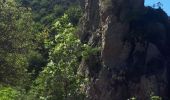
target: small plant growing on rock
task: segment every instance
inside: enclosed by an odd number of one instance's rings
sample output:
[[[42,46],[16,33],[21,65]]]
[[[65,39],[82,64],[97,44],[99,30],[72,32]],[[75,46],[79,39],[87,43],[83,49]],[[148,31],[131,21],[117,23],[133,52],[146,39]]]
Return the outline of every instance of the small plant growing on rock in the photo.
[[[163,99],[159,96],[151,96],[151,100],[161,100]]]
[[[133,98],[127,99],[128,100],[137,100],[136,97],[131,97]]]

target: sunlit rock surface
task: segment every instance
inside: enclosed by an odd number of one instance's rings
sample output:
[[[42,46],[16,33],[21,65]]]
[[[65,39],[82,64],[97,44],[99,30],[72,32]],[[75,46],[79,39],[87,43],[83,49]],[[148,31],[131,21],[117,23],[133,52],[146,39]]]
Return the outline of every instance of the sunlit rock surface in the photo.
[[[79,35],[82,42],[88,43],[94,47],[101,47],[101,51],[97,54],[93,54],[87,59],[82,61],[80,70],[90,77],[90,83],[86,90],[88,95],[88,100],[127,100],[128,98],[135,97],[139,100],[149,100],[151,94],[155,95],[160,96],[165,100],[170,100],[169,94],[170,70],[170,24],[168,20],[168,17],[165,12],[160,9],[155,9],[148,7],[144,7],[144,0],[80,0],[81,4],[84,9],[84,15],[81,21],[80,30]]]

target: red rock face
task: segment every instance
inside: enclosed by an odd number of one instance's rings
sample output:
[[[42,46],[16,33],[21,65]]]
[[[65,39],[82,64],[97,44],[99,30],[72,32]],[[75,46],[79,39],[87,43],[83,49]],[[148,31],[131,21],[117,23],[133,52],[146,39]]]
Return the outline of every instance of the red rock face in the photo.
[[[163,11],[144,7],[144,0],[84,0],[85,13],[83,19],[82,17],[81,33],[80,37],[83,42],[87,42],[95,47],[96,46],[101,46],[101,51],[98,56],[94,55],[91,55],[88,60],[82,62],[81,67],[87,67],[89,73],[88,74],[91,80],[91,82],[87,90],[88,98],[90,100],[126,100],[131,97],[137,97],[138,100],[149,100],[151,94],[153,93],[162,97],[166,100],[168,99],[169,79],[168,75],[169,69],[169,57],[170,51],[169,44],[170,34],[168,21],[168,17]]]

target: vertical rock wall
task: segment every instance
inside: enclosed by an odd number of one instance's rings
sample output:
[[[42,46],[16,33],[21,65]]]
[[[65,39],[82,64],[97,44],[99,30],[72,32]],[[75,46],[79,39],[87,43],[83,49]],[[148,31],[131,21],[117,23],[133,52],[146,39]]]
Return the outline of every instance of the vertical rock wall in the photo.
[[[101,51],[99,53],[91,55],[88,59],[82,61],[80,68],[84,72],[89,75],[90,83],[86,91],[88,95],[88,100],[127,100],[128,98],[135,97],[139,100],[148,100],[151,94],[157,95],[163,97],[163,100],[168,100],[169,78],[169,67],[170,44],[169,40],[170,34],[169,28],[168,17],[160,8],[156,10],[148,7],[144,7],[144,0],[80,0],[81,3],[84,9],[84,15],[81,21],[81,28],[80,37],[82,42],[88,43],[95,48],[96,47],[101,47]]]

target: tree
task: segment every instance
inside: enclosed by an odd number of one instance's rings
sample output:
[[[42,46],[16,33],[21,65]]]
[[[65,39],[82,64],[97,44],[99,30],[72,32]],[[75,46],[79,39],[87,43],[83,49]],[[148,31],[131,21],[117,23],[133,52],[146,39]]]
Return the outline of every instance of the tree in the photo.
[[[1,67],[0,74],[0,80],[1,84],[5,84],[14,85],[22,84],[22,82],[28,80],[24,77],[27,77],[26,73],[28,64],[27,59],[27,55],[29,51],[33,48],[33,42],[32,44],[33,36],[33,27],[32,27],[34,23],[33,23],[30,11],[27,9],[23,7],[19,7],[16,3],[16,2],[12,0],[10,0],[3,2],[4,1],[0,1],[0,35],[1,33],[0,40],[0,57],[1,55],[0,62],[0,69]]]
[[[55,28],[58,34],[56,35],[55,36],[55,41],[46,39],[46,47],[49,48],[49,62],[42,72],[40,74],[38,78],[36,79],[35,84],[30,92],[34,99],[41,99],[41,98],[49,100],[60,100],[73,99],[80,100],[82,99],[84,95],[82,93],[81,95],[80,86],[83,82],[79,76],[77,75],[77,71],[79,64],[78,59],[81,55],[83,49],[83,45],[81,44],[79,39],[72,33],[74,33],[76,28],[71,24],[67,14],[65,14],[65,15],[58,19],[53,28]]]
[[[54,20],[57,19],[57,18],[62,16],[67,9],[71,6],[76,5],[78,4],[78,0],[15,0],[18,2],[23,6],[25,7],[29,7],[31,8],[33,12],[34,18],[35,21],[41,24],[49,27]]]

